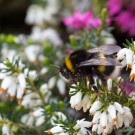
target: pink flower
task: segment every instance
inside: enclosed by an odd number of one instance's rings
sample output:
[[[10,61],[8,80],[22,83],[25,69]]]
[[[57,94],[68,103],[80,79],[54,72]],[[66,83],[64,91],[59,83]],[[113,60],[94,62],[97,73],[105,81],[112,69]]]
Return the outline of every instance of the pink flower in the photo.
[[[130,80],[126,81],[126,83],[124,82],[120,83],[120,86],[124,88],[125,89],[127,94],[128,94],[132,91],[132,87],[130,81],[128,81]]]
[[[128,30],[128,34],[132,36],[134,36],[135,34],[135,14],[131,13],[133,12],[126,11],[124,11],[120,13],[115,19],[115,20],[120,27],[122,31],[123,32],[127,32]]]
[[[119,13],[122,8],[122,6],[123,0],[108,0],[107,4],[106,5],[109,10],[109,15],[112,16],[118,13],[118,11]]]
[[[133,0],[128,1],[124,0],[108,0],[107,4],[106,2],[107,9],[108,7],[109,14],[112,20],[113,21],[114,21],[117,26],[118,24],[118,26],[122,32],[126,33],[130,36],[135,36],[135,1]]]
[[[74,16],[70,16],[64,19],[63,20],[63,21],[66,25],[71,27],[76,30],[85,28],[90,29],[93,27],[100,27],[101,25],[101,20],[98,18],[94,18],[93,14],[91,13],[93,12],[87,11],[83,13],[78,12],[80,11],[75,11],[73,15]]]

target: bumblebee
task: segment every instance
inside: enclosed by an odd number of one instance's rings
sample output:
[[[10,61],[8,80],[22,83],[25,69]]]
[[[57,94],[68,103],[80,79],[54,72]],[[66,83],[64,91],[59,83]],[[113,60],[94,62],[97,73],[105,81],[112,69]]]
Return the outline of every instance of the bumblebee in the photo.
[[[80,78],[84,78],[84,77],[88,78],[90,85],[90,87],[91,85],[96,92],[97,90],[96,86],[94,86],[94,77],[96,76],[100,78],[101,80],[101,81],[105,82],[107,77],[108,77],[114,73],[116,66],[121,66],[120,62],[115,59],[114,56],[121,48],[119,46],[115,45],[104,45],[99,47],[87,50],[78,50],[72,53],[65,58],[64,63],[61,67],[60,69],[60,73],[67,79],[73,80],[73,82],[79,81],[77,80]]]

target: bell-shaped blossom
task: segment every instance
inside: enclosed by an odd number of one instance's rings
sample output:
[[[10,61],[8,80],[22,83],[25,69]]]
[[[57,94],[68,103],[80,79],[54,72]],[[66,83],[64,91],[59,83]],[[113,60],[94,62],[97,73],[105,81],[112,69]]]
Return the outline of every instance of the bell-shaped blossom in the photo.
[[[82,120],[77,120],[77,123],[73,128],[78,131],[77,134],[77,135],[81,134],[86,135],[84,134],[89,134],[90,135],[90,132],[87,128],[91,127],[91,122],[87,121],[84,120],[86,119],[80,119]]]
[[[39,93],[33,92],[28,91],[24,96],[22,100],[21,105],[22,106],[25,108],[33,108],[42,104],[42,102],[39,95],[37,94]]]
[[[82,92],[78,91],[75,95],[71,97],[70,101],[71,107],[77,109],[75,110],[80,110],[82,106],[81,103],[82,96]]]
[[[133,50],[129,48],[130,49],[124,48],[120,50],[117,54],[117,59],[120,60],[121,60],[122,67],[125,67],[127,64],[127,68],[131,69],[130,75],[129,76],[130,80],[135,80],[135,55]]]
[[[21,122],[26,125],[29,126],[33,126],[34,122],[34,115],[33,117],[32,113],[30,113],[23,115],[21,118]]]
[[[20,84],[21,89],[25,92],[26,92],[26,79],[24,78],[26,78],[24,74],[22,73],[18,75],[18,79]]]
[[[25,53],[30,62],[35,63],[36,63],[36,62],[41,51],[41,48],[37,45],[29,45],[31,46],[27,46],[25,49]]]
[[[51,117],[51,121],[50,119],[52,125],[57,125],[56,121],[57,123],[57,119],[59,122],[59,120],[64,122],[67,118],[66,115],[65,115],[61,112],[56,112],[56,114]]]
[[[42,125],[45,121],[45,117],[44,112],[45,110],[42,108],[38,108],[34,111],[33,111],[32,115],[34,116],[35,120],[35,125],[38,126]]]
[[[102,108],[101,110],[97,110],[94,114],[92,114],[93,116],[92,125],[93,123],[92,128],[92,132],[95,132],[99,134],[110,134],[113,130],[113,129],[117,128],[121,128],[124,125],[127,129],[133,121],[133,116],[130,109],[127,107],[123,106],[119,103],[118,102],[114,102],[114,103],[109,105],[108,107],[104,109]],[[96,100],[94,103],[94,107],[97,103],[98,104]]]
[[[27,81],[26,81],[29,76],[24,73],[26,71],[24,70],[23,70],[25,66],[21,61],[20,59],[19,62],[16,56],[13,60],[14,61],[7,60],[2,63],[0,63],[0,65],[1,73],[4,74],[2,78],[1,79],[0,93],[1,93],[5,91],[7,91],[8,94],[11,100],[12,100],[16,97],[17,100],[19,104],[22,102],[23,95],[27,92]],[[9,66],[8,65],[9,62],[9,65],[13,64],[11,65],[16,69],[14,70],[18,70],[14,73],[14,71],[11,75],[12,69],[8,69],[11,67]],[[16,65],[17,60],[18,62]],[[8,70],[10,71],[5,71]],[[31,72],[30,70],[29,72]]]
[[[57,85],[58,89],[60,94],[63,95],[65,95],[66,91],[66,84],[64,80],[60,78],[59,80],[58,78]]]
[[[117,54],[117,59],[120,60],[124,60],[125,58],[126,62],[127,68],[131,68],[133,64],[134,60],[134,56],[133,58],[134,54],[133,51],[129,49],[125,48],[121,49]]]
[[[39,25],[43,24],[44,20],[44,15],[45,17],[44,13],[44,9],[40,6],[36,5],[31,5],[28,10],[27,13],[26,18],[25,19],[26,23],[31,24],[35,24]]]
[[[97,110],[101,108],[102,107],[102,103],[99,101],[95,101],[92,105],[89,111],[91,115],[92,114],[95,114]]]
[[[135,77],[135,63],[132,67],[129,78],[131,79],[129,80],[133,80]]]
[[[10,130],[8,125],[4,124],[2,127],[2,135],[10,135]]]
[[[44,132],[47,132],[49,134],[55,134],[58,133],[56,134],[60,133],[59,134],[64,132],[62,127],[58,125],[55,126],[47,131]]]

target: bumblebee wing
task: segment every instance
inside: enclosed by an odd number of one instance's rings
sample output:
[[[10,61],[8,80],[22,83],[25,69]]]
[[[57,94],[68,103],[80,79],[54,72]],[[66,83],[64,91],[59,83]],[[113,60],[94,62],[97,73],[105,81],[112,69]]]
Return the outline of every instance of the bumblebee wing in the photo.
[[[82,62],[77,65],[77,67],[90,66],[95,66],[99,65],[106,66],[121,66],[121,63],[114,59],[110,58],[97,58],[95,59],[90,59]]]
[[[110,55],[118,52],[118,51],[122,48],[117,45],[104,45],[102,46],[88,50],[88,52],[93,53],[99,53],[100,52],[106,55]]]

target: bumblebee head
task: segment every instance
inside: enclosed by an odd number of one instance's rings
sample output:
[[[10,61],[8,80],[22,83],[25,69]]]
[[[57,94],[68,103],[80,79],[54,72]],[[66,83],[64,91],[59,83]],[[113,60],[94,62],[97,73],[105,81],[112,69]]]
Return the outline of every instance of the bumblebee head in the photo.
[[[70,77],[69,72],[65,65],[65,63],[60,69],[60,73],[67,79],[71,78]]]

